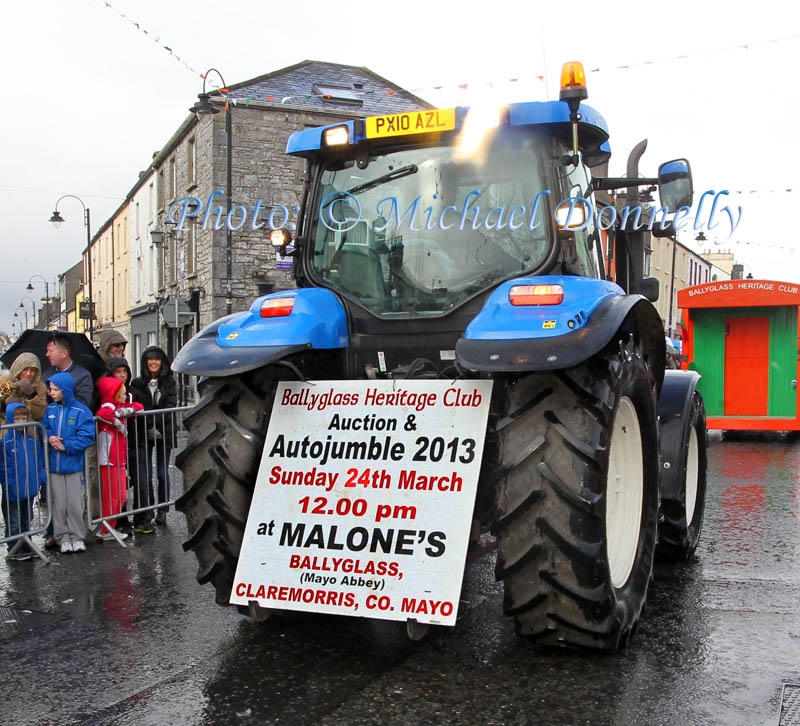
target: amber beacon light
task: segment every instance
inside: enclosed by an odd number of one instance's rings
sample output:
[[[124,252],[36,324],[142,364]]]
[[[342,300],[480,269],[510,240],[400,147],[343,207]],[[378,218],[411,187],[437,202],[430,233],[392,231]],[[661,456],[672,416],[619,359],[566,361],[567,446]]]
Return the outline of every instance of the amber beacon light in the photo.
[[[566,100],[573,98],[580,100],[588,98],[588,94],[586,86],[585,72],[582,63],[575,61],[564,63],[562,68],[561,77],[561,83],[560,100]]]

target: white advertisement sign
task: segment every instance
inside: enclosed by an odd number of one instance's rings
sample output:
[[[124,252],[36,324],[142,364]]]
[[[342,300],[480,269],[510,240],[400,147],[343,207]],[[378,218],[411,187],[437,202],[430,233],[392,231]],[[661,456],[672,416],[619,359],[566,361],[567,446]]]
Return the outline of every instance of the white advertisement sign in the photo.
[[[455,624],[492,389],[492,381],[390,380],[283,382],[278,388],[245,532],[230,602],[245,605],[254,600],[262,607],[398,620],[415,619],[420,623]]]

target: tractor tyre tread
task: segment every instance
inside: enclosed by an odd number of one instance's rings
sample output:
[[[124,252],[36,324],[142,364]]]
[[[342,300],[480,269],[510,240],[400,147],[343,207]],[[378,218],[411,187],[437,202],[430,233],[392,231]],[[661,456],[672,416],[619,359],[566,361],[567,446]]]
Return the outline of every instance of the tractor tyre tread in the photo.
[[[549,373],[530,373],[496,382],[489,436],[496,437],[495,517],[492,528],[499,542],[495,577],[504,581],[504,611],[514,617],[517,633],[545,646],[568,646],[613,650],[623,647],[638,625],[652,573],[658,514],[658,455],[655,376],[641,344],[633,332],[621,334],[596,356],[575,368]],[[606,554],[605,495],[611,428],[621,396],[632,399],[640,422],[644,460],[644,493],[642,517],[635,561],[628,581],[618,589],[613,586]]]
[[[176,458],[176,465],[182,470],[186,490],[176,501],[176,509],[186,516],[189,537],[184,543],[184,550],[193,551],[198,561],[197,581],[202,584],[211,583],[216,590],[216,602],[220,605],[228,605],[266,432],[271,414],[276,386],[282,380],[295,378],[289,369],[273,366],[225,378],[208,378],[200,383],[201,402],[183,419],[189,434],[187,446]]]

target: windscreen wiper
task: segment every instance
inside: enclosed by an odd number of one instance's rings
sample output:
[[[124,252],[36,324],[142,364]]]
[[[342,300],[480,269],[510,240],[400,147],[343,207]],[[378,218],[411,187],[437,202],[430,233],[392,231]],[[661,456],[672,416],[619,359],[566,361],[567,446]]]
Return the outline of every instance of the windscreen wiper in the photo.
[[[416,164],[411,164],[406,166],[401,167],[362,184],[353,187],[345,192],[349,194],[357,194],[366,191],[383,184],[418,172],[418,168]]]
[[[334,192],[330,194],[330,200],[320,208],[325,209],[340,200],[351,194],[357,194],[402,177],[417,173],[418,169],[417,164],[410,164],[387,173],[369,181],[344,191]]]

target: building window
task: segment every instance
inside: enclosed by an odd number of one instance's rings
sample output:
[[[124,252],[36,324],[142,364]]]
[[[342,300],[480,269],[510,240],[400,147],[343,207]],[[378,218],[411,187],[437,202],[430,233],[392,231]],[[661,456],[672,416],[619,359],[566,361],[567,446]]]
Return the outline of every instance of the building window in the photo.
[[[177,172],[176,161],[174,157],[170,161],[169,170],[170,174],[169,185],[169,200],[171,201],[175,199],[177,194]]]
[[[312,84],[312,94],[321,97],[322,103],[347,104],[345,105],[363,106],[363,100],[357,92],[347,87]]]
[[[185,259],[185,276],[191,276],[195,274],[196,265],[195,254],[194,225],[189,224],[185,232],[185,245],[184,249]]]
[[[651,259],[652,251],[646,247],[644,250],[644,267],[643,274],[645,277],[650,276],[651,272]]]
[[[164,209],[165,201],[165,178],[163,169],[158,172],[158,209],[160,210]]]
[[[135,205],[135,231],[136,239],[138,240],[140,236],[140,213],[139,202],[137,201]]]
[[[134,376],[139,376],[139,359],[142,351],[141,344],[141,334],[135,334],[133,337],[133,351],[130,357],[130,363],[134,370]]]
[[[147,333],[148,338],[147,343],[148,347],[151,346],[156,345],[156,336],[155,332],[151,332],[153,331]]]
[[[153,218],[155,210],[154,203],[154,185],[152,181],[148,188],[148,222]]]
[[[166,287],[166,283],[167,275],[166,270],[167,252],[166,252],[168,243],[159,246],[158,251],[158,288],[162,289]]]
[[[188,188],[193,187],[196,183],[196,146],[195,139],[191,138],[188,143],[187,152],[187,180]]]
[[[177,234],[169,236],[169,268],[170,266],[169,278],[170,284],[175,284],[177,277],[176,273],[177,271],[177,253],[178,241]]]

